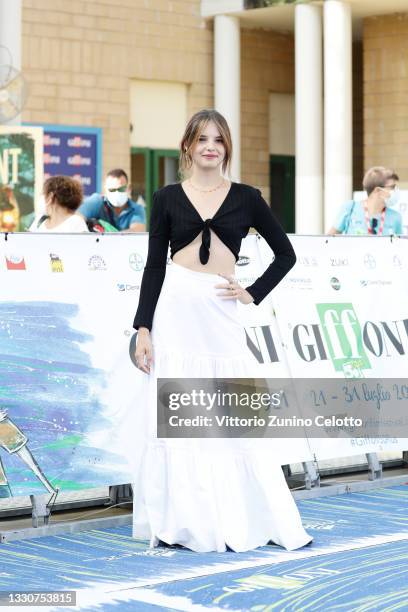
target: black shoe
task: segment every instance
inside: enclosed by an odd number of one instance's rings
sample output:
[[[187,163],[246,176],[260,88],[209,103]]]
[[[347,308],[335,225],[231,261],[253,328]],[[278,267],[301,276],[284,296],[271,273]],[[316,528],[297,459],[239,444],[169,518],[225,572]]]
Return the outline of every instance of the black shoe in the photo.
[[[185,548],[184,546],[177,544],[169,544],[159,539],[158,542],[157,547],[171,548],[174,549],[181,549]]]

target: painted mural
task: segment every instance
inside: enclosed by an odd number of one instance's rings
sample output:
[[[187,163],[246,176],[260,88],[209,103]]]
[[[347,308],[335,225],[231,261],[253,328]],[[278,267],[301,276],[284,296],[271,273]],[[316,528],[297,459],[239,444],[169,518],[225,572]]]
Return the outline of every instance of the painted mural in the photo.
[[[71,321],[78,313],[78,305],[48,302],[1,302],[0,307],[0,442],[1,450],[0,479],[0,496],[47,492],[54,493],[56,489],[89,488],[102,483],[98,464],[108,459],[110,449],[93,448],[88,442],[89,434],[96,428],[108,428],[110,423],[102,416],[103,410],[100,396],[106,383],[104,372],[92,366],[84,345],[92,339],[89,335],[74,328]]]

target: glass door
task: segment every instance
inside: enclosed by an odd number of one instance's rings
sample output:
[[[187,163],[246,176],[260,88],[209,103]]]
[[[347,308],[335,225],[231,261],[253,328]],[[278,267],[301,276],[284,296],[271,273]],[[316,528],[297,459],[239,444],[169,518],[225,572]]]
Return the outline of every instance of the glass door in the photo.
[[[270,155],[270,201],[272,210],[287,233],[295,233],[295,157],[282,155]]]
[[[131,148],[131,172],[132,198],[136,201],[141,196],[146,204],[147,230],[149,227],[150,213],[153,193],[158,189],[164,186],[178,181],[178,161],[179,153],[177,149],[161,149],[139,148]]]

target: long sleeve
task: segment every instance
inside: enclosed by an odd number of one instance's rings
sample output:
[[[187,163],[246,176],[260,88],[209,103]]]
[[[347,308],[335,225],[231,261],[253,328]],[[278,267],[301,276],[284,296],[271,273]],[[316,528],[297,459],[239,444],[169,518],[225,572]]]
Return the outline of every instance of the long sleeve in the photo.
[[[153,202],[150,220],[150,227],[147,260],[142,279],[139,302],[133,325],[134,328],[145,327],[151,330],[154,313],[163,283],[166,271],[167,255],[168,251],[170,230],[165,208],[164,203],[158,192],[153,195]]]
[[[259,190],[255,190],[256,194],[251,202],[251,206],[253,214],[253,226],[258,232],[267,242],[274,254],[274,260],[260,277],[251,285],[245,289],[252,295],[257,306],[283,278],[296,263],[296,256],[292,246],[287,236],[264,199],[263,199]]]

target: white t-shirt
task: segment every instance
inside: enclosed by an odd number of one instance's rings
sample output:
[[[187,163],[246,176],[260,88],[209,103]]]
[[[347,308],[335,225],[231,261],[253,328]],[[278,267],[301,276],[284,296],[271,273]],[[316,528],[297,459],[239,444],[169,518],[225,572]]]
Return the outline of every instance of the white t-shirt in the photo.
[[[33,232],[51,232],[72,233],[87,232],[89,231],[85,221],[82,216],[77,214],[73,214],[68,217],[61,223],[57,226],[50,229],[46,227],[46,221],[42,222],[38,228],[38,223],[41,217],[36,218],[28,231]]]

